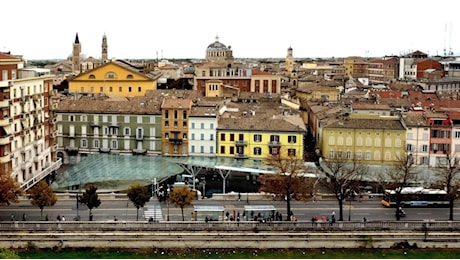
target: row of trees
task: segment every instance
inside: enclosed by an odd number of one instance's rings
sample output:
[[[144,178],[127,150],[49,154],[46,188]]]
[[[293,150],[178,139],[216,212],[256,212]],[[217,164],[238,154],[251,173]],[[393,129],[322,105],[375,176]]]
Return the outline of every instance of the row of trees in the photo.
[[[349,199],[353,191],[359,191],[363,177],[370,173],[368,167],[357,159],[348,159],[344,153],[336,153],[333,158],[328,158],[324,162],[325,169],[322,170],[324,174],[324,178],[305,178],[303,165],[304,161],[293,157],[283,158],[279,156],[273,156],[267,160],[268,164],[273,166],[277,170],[277,174],[270,174],[260,175],[258,179],[261,184],[260,191],[271,193],[275,195],[284,197],[286,201],[287,211],[287,220],[291,219],[291,198],[304,199],[311,199],[315,194],[315,185],[319,184],[328,189],[335,197],[338,203],[339,209],[339,221],[343,221],[343,207],[345,199]],[[401,205],[402,196],[401,195],[402,188],[408,186],[418,179],[413,157],[409,154],[397,159],[397,163],[384,175],[380,175],[378,181],[383,189],[394,189],[396,192],[396,206],[395,211],[397,211]],[[460,185],[460,160],[456,156],[450,156],[447,152],[444,160],[439,160],[439,166],[436,170],[438,174],[438,178],[431,188],[440,188],[446,190],[449,202],[449,220],[453,220],[453,215],[454,201],[458,198]],[[400,221],[400,214],[395,212],[396,219]]]

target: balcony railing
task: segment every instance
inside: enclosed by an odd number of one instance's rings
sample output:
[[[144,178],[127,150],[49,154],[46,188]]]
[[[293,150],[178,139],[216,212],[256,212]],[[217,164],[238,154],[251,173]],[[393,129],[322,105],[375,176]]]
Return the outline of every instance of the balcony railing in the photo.
[[[243,140],[236,140],[235,143],[236,146],[246,146],[248,144],[247,141]]]
[[[235,158],[238,159],[247,159],[248,157],[248,155],[246,154],[235,154]]]
[[[271,147],[280,147],[281,145],[282,144],[278,141],[270,141],[268,145]]]
[[[182,144],[182,142],[183,140],[179,138],[169,138],[169,142],[172,144],[178,144],[178,145]]]

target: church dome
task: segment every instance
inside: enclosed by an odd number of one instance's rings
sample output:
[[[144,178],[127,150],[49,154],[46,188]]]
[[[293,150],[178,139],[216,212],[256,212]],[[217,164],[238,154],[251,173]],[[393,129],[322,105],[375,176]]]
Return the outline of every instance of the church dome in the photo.
[[[208,44],[207,50],[210,51],[224,51],[229,49],[222,43],[218,41],[218,37],[216,37],[216,41],[212,43],[209,46]]]

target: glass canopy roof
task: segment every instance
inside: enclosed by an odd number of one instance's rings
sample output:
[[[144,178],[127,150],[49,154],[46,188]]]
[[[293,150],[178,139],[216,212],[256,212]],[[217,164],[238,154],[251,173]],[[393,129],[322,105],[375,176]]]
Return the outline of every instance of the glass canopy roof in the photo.
[[[247,172],[255,174],[262,173],[273,173],[272,168],[261,161],[248,159],[242,160],[232,158],[210,157],[172,157],[101,154],[94,154],[84,158],[78,163],[59,173],[51,186],[56,191],[61,191],[77,190],[79,185],[83,186],[88,183],[94,183],[100,192],[111,192],[127,190],[132,184],[150,185],[156,177],[158,183],[168,177],[182,173],[184,169],[178,165],[184,164],[189,166]]]

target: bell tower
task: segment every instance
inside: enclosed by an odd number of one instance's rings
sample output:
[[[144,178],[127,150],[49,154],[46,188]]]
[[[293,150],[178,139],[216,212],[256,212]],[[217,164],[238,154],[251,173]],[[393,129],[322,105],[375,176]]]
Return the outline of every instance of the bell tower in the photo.
[[[294,64],[293,51],[292,47],[289,47],[287,53],[287,55],[285,61],[285,66],[286,70],[290,73],[292,73]]]
[[[72,69],[73,73],[78,74],[80,73],[80,59],[81,47],[78,36],[78,33],[76,33],[76,35],[75,40],[73,44],[72,59]]]
[[[105,32],[102,39],[102,48],[101,63],[103,64],[107,62],[108,58],[108,51],[107,38]]]

